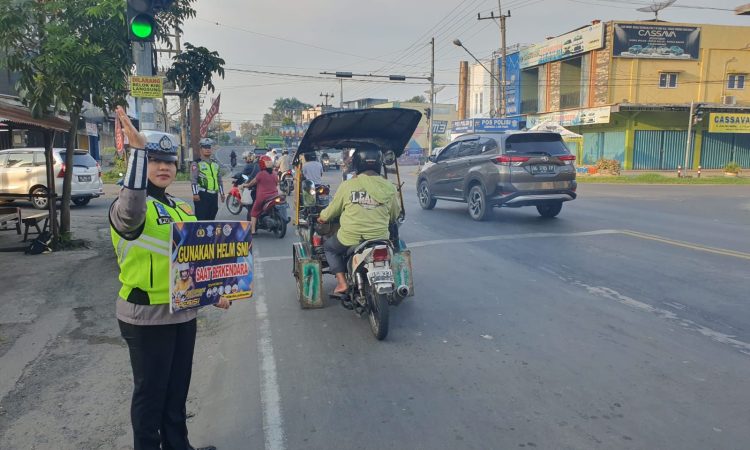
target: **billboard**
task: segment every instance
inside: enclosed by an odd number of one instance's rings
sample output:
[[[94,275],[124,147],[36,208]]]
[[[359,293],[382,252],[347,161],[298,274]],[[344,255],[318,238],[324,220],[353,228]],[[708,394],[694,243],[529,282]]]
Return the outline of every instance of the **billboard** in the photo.
[[[693,60],[699,58],[700,44],[700,28],[692,26],[679,26],[644,24],[614,23],[613,56],[627,58],[671,59],[684,60]]]
[[[750,113],[710,113],[709,128],[708,132],[717,133],[750,133]]]
[[[506,56],[506,87],[505,91],[506,99],[506,116],[514,116],[520,114],[520,99],[521,87],[520,82],[521,76],[520,57],[520,53],[516,52]],[[501,73],[501,69],[498,69],[497,73]]]
[[[604,24],[598,23],[533,45],[520,51],[520,69],[535,66],[581,54],[604,47]]]

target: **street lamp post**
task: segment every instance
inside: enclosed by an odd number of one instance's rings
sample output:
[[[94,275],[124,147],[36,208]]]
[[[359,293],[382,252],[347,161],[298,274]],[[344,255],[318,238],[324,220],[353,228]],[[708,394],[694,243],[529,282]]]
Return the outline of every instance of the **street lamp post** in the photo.
[[[492,78],[497,84],[501,89],[504,89],[504,83],[496,76],[494,72],[489,70],[473,53],[471,53],[469,49],[465,47],[461,41],[457,38],[453,40],[453,44],[464,49]],[[493,58],[493,68],[494,66],[494,56]]]

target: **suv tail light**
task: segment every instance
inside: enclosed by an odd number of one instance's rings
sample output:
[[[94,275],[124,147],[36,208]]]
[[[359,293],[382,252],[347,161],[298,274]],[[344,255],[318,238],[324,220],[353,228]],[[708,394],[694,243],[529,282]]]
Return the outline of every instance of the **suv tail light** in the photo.
[[[390,260],[387,246],[379,246],[375,247],[372,253],[372,258],[374,262],[382,262]]]
[[[101,180],[102,174],[101,166],[99,162],[98,161],[96,165],[97,166],[98,174],[98,175]]]
[[[531,157],[518,156],[502,155],[491,160],[496,164],[505,166],[509,166],[512,164],[516,166],[529,161]]]
[[[563,155],[558,157],[558,159],[562,161],[567,165],[572,165],[575,161],[577,156],[573,155]]]
[[[62,163],[60,172],[58,173],[57,178],[64,178],[66,170],[66,166],[65,163]]]

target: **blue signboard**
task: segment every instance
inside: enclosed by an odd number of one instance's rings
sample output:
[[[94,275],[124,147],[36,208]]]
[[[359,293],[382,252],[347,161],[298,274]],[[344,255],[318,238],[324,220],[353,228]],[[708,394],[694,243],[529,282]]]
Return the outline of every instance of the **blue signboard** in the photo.
[[[253,293],[253,265],[252,246],[249,222],[241,221],[199,221],[195,222],[174,223],[172,227],[172,239],[170,265],[170,273],[171,311],[196,308],[218,303],[221,298],[231,301],[251,298]]]
[[[506,56],[506,88],[505,92],[506,98],[506,116],[511,116],[518,115],[520,111],[521,81],[520,58],[520,53],[517,52]],[[501,72],[499,68],[497,72]]]
[[[502,132],[519,130],[522,124],[522,119],[518,116],[513,117],[497,118],[482,118],[470,119],[459,121],[453,121],[452,134],[478,132]]]

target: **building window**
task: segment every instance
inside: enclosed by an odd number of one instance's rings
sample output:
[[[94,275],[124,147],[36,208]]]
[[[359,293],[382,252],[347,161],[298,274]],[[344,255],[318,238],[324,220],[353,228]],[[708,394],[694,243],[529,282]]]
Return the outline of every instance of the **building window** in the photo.
[[[732,74],[728,76],[727,87],[729,89],[738,89],[736,90],[744,89],[745,84],[745,80],[746,74]]]
[[[677,86],[677,82],[678,74],[676,73],[660,73],[659,88],[674,88]]]

